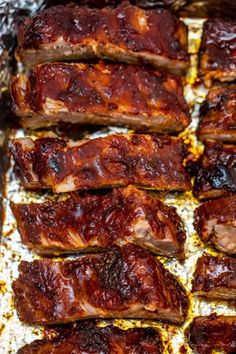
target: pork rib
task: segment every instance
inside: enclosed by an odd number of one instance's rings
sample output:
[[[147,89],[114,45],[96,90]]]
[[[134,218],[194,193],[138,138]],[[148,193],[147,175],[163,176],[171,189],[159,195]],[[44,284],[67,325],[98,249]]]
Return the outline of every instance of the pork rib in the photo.
[[[198,234],[204,242],[212,242],[217,249],[221,251],[232,255],[236,255],[236,195],[231,197],[221,198],[216,200],[208,201],[204,203],[195,210],[195,218],[194,225],[196,230]]]
[[[152,328],[135,328],[124,330],[110,325],[106,327],[98,327],[93,321],[84,321],[73,325],[62,326],[57,328],[52,339],[37,340],[25,346],[18,351],[17,354],[63,354],[83,354],[87,353],[100,354],[128,354],[126,353],[138,354],[142,353],[149,354],[163,354],[163,346],[158,332]]]
[[[198,137],[202,140],[208,139],[212,139],[219,140],[227,142],[236,142],[236,85],[225,87],[218,87],[211,89],[208,95],[206,100],[201,107],[201,112],[200,123],[197,132]]]
[[[204,199],[215,198],[226,196],[234,195],[236,191],[236,145],[226,144],[218,141],[206,141],[205,146],[204,152],[202,156],[199,161],[199,169],[195,181],[194,188],[194,192],[197,197],[202,200]]]
[[[182,323],[185,317],[188,306],[188,298],[185,291],[172,274],[167,271],[157,259],[141,247],[133,244],[128,244],[121,248],[114,246],[99,254],[87,255],[75,260],[63,261],[56,262],[51,260],[36,260],[32,262],[21,262],[19,271],[20,275],[13,285],[16,307],[21,321],[31,324],[57,324],[76,321],[80,319],[95,318],[147,318],[158,319],[178,323]]]
[[[203,34],[200,49],[200,68],[199,72],[204,78],[205,86],[210,87],[214,81],[228,82],[236,80],[236,22],[235,18],[211,17],[204,23]]]
[[[104,195],[95,195],[87,194],[83,196],[74,195],[65,201],[23,204],[10,203],[17,222],[17,226],[24,244],[40,253],[56,254],[98,250],[114,244],[121,246],[129,242],[135,243],[157,254],[182,257],[186,236],[183,228],[183,224],[174,207],[168,207],[157,199],[150,196],[145,192],[131,186],[127,188],[114,190]]]
[[[236,300],[236,259],[231,258],[227,257],[221,257],[219,256],[215,257],[208,254],[203,254],[203,256],[198,259],[195,272],[194,277],[192,284],[192,292],[196,295],[202,296],[210,298],[216,298],[230,300]]]
[[[172,15],[170,11],[161,9],[151,10],[144,10],[131,5],[127,2],[124,2],[115,9],[110,8],[94,9],[72,5],[52,7],[42,11],[32,18],[27,18],[19,28],[17,58],[29,66],[48,61],[88,59],[96,57],[134,64],[139,62],[152,64],[155,68],[164,68],[179,74],[186,70],[189,64],[189,56],[187,52],[187,27],[176,16]]]
[[[24,186],[28,188],[52,188],[55,193],[65,192],[82,189],[126,186],[130,184],[136,185],[142,188],[147,188],[159,190],[176,190],[183,191],[191,189],[191,183],[183,165],[183,161],[186,151],[182,141],[168,136],[142,135],[121,135],[116,134],[83,142],[68,142],[55,138],[42,138],[34,141],[29,138],[15,139],[10,142],[10,148],[16,164],[16,169]]]
[[[61,123],[111,125],[126,126],[135,130],[164,133],[176,133],[187,127],[191,120],[187,104],[183,96],[183,90],[181,79],[175,76],[161,73],[137,66],[122,64],[108,64],[100,62],[99,64],[73,64],[57,63],[37,65],[29,75],[19,75],[12,80],[11,88],[13,103],[13,109],[17,115],[21,117],[21,124],[26,128],[36,128],[54,125]]]
[[[190,326],[189,333],[189,339],[191,347],[199,354],[211,354],[215,350],[220,350],[226,354],[232,354],[236,352],[236,316],[218,316],[215,314],[208,316],[196,317],[193,321]]]

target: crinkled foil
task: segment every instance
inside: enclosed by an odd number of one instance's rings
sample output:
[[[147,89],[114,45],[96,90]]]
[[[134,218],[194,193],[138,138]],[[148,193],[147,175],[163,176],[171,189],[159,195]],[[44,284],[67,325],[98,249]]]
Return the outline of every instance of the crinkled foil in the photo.
[[[16,223],[9,206],[9,201],[20,202],[41,201],[55,197],[48,192],[25,192],[14,175],[12,162],[5,175],[6,181],[5,195],[3,200],[5,213],[2,236],[0,262],[0,296],[1,300],[0,313],[0,354],[14,354],[21,346],[43,336],[43,328],[28,326],[20,322],[15,311],[11,283],[17,277],[19,261],[24,260],[29,261],[38,257],[22,245],[19,234],[16,229]],[[212,254],[217,253],[213,249],[205,247],[196,234],[193,227],[193,211],[198,205],[198,201],[193,197],[191,192],[180,194],[175,193],[165,195],[152,192],[168,204],[176,207],[184,222],[187,234],[186,251],[186,259],[182,264],[174,259],[169,259],[162,257],[158,257],[163,264],[177,277],[189,293],[190,306],[186,322],[181,327],[162,323],[157,321],[135,320],[113,320],[115,324],[123,328],[138,326],[139,327],[151,326],[160,329],[165,347],[164,354],[193,353],[188,344],[183,332],[195,316],[202,315],[208,315],[213,312],[226,315],[236,315],[235,305],[225,301],[207,301],[201,298],[193,297],[190,293],[192,276],[197,259],[205,249]],[[193,121],[186,131],[180,134],[190,146],[190,152],[194,155],[199,155],[202,151],[202,145],[198,143],[194,134],[198,121],[199,106],[205,97],[206,91],[201,85],[197,85],[197,52],[200,42],[203,20],[184,19],[189,28],[189,50],[191,54],[191,61],[192,65],[187,76],[187,83],[185,87],[185,95],[192,112]],[[92,133],[78,128],[77,135],[93,138],[116,132],[125,132],[125,129],[108,127]],[[17,137],[24,136],[24,131],[11,129],[10,137]],[[34,137],[44,135],[45,131],[39,131],[36,135],[31,132],[26,132]],[[105,321],[100,325],[113,322]],[[60,134],[60,130],[56,130],[56,134]]]

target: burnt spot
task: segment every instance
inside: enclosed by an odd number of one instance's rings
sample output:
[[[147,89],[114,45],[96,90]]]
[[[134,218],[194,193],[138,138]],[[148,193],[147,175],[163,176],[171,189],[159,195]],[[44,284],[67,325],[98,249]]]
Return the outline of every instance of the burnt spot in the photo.
[[[221,188],[225,188],[231,190],[232,192],[236,192],[236,165],[235,167],[235,171],[233,170],[229,170],[226,166],[222,165],[217,165],[219,166],[214,167],[211,171],[207,173],[206,178],[207,182],[208,180],[212,187],[212,188],[221,189]]]
[[[103,289],[111,289],[119,292],[123,299],[128,299],[132,295],[135,289],[134,286],[134,278],[131,282],[130,275],[132,278],[132,273],[130,274],[127,273],[128,265],[125,260],[122,253],[121,253],[119,248],[112,247],[108,252],[104,253],[102,257],[100,257],[99,261],[95,263],[95,267],[99,278],[100,284]],[[138,280],[136,280],[137,284],[138,286]]]
[[[229,195],[236,193],[236,149],[235,145],[225,144],[221,142],[213,141],[207,141],[205,147],[204,152],[198,162],[198,169],[197,174],[194,185],[194,190],[196,195],[201,199],[206,199],[210,197],[217,197]]]

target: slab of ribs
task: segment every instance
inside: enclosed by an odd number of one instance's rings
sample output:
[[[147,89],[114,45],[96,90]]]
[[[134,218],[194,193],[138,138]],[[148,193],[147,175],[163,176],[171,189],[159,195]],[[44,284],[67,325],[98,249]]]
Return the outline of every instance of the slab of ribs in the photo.
[[[72,193],[72,197],[63,201],[38,203],[16,204],[10,203],[16,219],[22,242],[30,248],[42,254],[53,254],[96,251],[112,245],[123,245],[130,242],[138,244],[157,254],[168,256],[180,257],[183,255],[186,236],[182,221],[176,212],[176,208],[164,205],[159,199],[150,196],[147,192],[139,190],[132,186],[126,188],[119,188],[102,195],[88,193],[83,196]]]
[[[135,318],[158,319],[179,324],[184,321],[188,307],[188,298],[185,290],[173,275],[153,256],[141,247],[133,244],[128,244],[122,247],[112,246],[101,253],[86,255],[74,260],[58,261],[43,259],[30,262],[22,261],[20,265],[18,279],[14,281],[13,286],[16,306],[20,320],[29,324],[61,324],[89,318]]]
[[[21,117],[20,122],[24,128],[36,128],[56,125],[61,123],[80,124],[112,125],[123,126],[140,131],[164,133],[176,133],[183,130],[189,125],[191,120],[188,107],[183,95],[183,88],[181,78],[172,75],[151,70],[142,66],[101,63],[97,64],[71,63],[50,63],[36,66],[29,75],[23,74],[17,76],[12,80],[11,89],[13,101],[13,109],[16,114]]]
[[[72,5],[52,7],[43,11],[31,18],[26,18],[19,30],[17,56],[25,65],[30,66],[43,62],[63,60],[76,60],[96,58],[101,58],[133,64],[140,63],[148,63],[157,68],[166,68],[175,73],[181,74],[189,67],[189,56],[187,50],[187,27],[174,15],[170,11],[162,9],[144,10],[131,5],[127,1],[115,8],[94,9]]]
[[[68,192],[76,190],[125,186],[132,184],[142,188],[172,191],[170,190],[185,191],[191,188],[190,178],[186,172],[183,163],[186,152],[186,147],[183,142],[177,138],[166,136],[144,135],[127,135],[116,134],[81,142],[67,141],[56,138],[42,138],[35,140],[28,138],[13,139],[10,143],[10,148],[16,164],[16,170],[25,188],[51,188],[55,193]]]

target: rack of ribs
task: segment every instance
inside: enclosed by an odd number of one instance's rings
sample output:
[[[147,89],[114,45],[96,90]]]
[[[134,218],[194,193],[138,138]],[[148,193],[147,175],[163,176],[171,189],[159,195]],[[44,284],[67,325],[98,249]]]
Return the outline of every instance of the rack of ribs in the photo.
[[[227,354],[232,354],[236,352],[236,316],[218,316],[215,314],[208,316],[196,317],[192,322],[188,331],[188,335],[190,344],[192,348],[199,354],[211,354],[215,350],[221,351]]]
[[[227,253],[231,255],[236,255],[236,195],[231,197],[227,197],[215,200],[208,201],[204,203],[195,209],[195,219],[194,223],[195,229],[200,237],[204,242],[209,242],[213,243],[216,248],[221,251]]]
[[[173,190],[184,191],[191,189],[190,179],[183,165],[183,161],[186,154],[186,147],[182,141],[177,138],[166,136],[126,134],[113,134],[106,137],[77,142],[67,141],[55,138],[41,138],[33,141],[30,137],[11,140],[10,147],[16,166],[16,170],[25,188],[52,188],[55,193],[84,189],[125,186],[132,184],[144,188],[169,191]]]
[[[154,71],[144,67],[122,64],[110,64],[101,62],[97,65],[78,63],[74,64],[62,63],[50,63],[36,66],[28,76],[23,74],[17,76],[12,80],[11,89],[13,103],[12,107],[15,113],[21,117],[20,121],[24,128],[36,128],[45,127],[62,123],[109,125],[125,126],[140,131],[166,133],[175,133],[181,131],[187,127],[191,120],[188,107],[183,95],[183,87],[180,77]]]
[[[114,9],[107,7],[99,9],[78,6],[71,4],[64,6],[56,6],[42,11],[31,18],[26,18],[20,26],[18,36],[18,48],[15,56],[26,65],[31,67],[38,63],[62,60],[66,61],[96,58],[103,58],[133,64],[140,63],[148,63],[157,68],[163,68],[178,74],[182,73],[189,67],[189,56],[187,50],[187,27],[174,15],[170,11],[162,9],[144,10],[131,5],[127,2],[124,2]]]
[[[47,354],[51,353],[56,354],[81,354],[88,353],[99,354],[103,353],[116,354],[128,354],[126,353],[138,354],[142,353],[149,354],[163,354],[163,347],[159,332],[150,327],[144,328],[135,328],[124,330],[111,325],[104,327],[99,327],[92,321],[84,321],[77,324],[58,327],[52,332],[55,332],[53,338],[47,338],[40,340],[36,340],[20,349],[16,354]]]
[[[236,80],[236,22],[235,18],[211,17],[204,23],[203,34],[199,54],[200,57],[199,74],[204,77],[205,86],[210,87],[214,81],[229,82]]]
[[[219,140],[227,142],[236,142],[236,86],[234,85],[224,87],[216,87],[211,89],[208,94],[206,101],[202,104],[200,112],[200,123],[197,132],[197,134],[200,140],[211,139]]]
[[[192,292],[196,295],[214,299],[236,300],[236,259],[234,258],[216,256],[216,257],[210,255],[205,253],[198,259],[194,276],[192,284]]]
[[[236,145],[230,144],[224,144],[218,141],[205,141],[205,147],[204,152],[199,161],[199,166],[194,186],[194,195],[201,200],[211,198],[218,198],[218,197],[234,195],[236,192]]]
[[[113,246],[101,253],[83,256],[77,259],[65,261],[56,261],[45,259],[28,262],[22,261],[19,268],[19,278],[13,282],[13,288],[15,295],[15,304],[21,321],[31,324],[57,324],[92,318],[144,318],[164,320],[178,324],[184,321],[188,307],[188,298],[184,289],[173,275],[152,255],[141,247],[133,244],[128,244],[123,247]]]
[[[160,200],[150,196],[147,192],[139,190],[132,186],[127,188],[117,189],[102,195],[88,193],[83,196],[72,193],[72,197],[63,201],[25,204],[10,204],[17,221],[17,226],[21,236],[22,242],[30,248],[42,254],[55,254],[79,252],[97,251],[112,245],[122,246],[130,242],[137,244],[157,254],[179,257],[183,256],[186,237],[182,221],[178,215],[175,208],[164,205]]]

